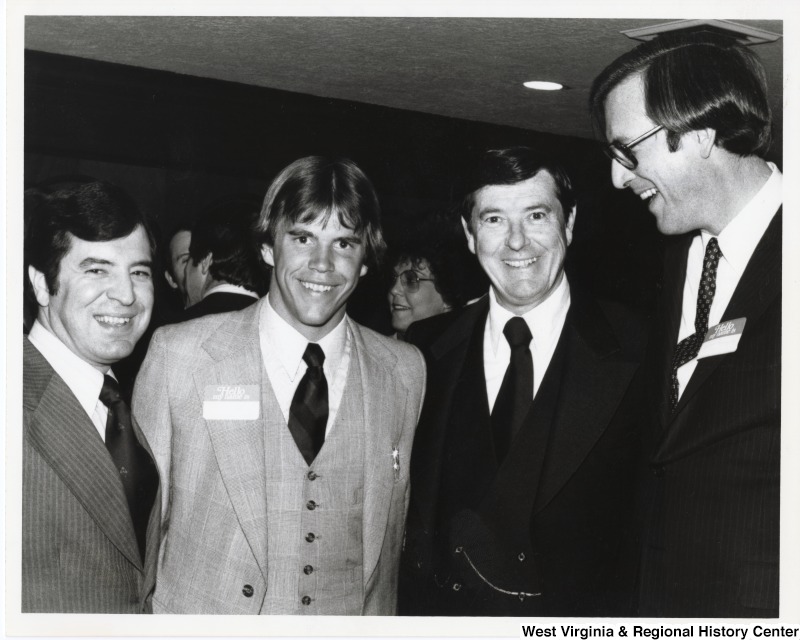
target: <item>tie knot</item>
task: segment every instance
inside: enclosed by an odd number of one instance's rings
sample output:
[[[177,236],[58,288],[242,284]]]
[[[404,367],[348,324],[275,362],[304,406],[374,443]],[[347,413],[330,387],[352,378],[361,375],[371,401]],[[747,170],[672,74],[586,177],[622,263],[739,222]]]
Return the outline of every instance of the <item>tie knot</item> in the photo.
[[[721,255],[721,251],[719,247],[718,241],[716,237],[712,237],[708,242],[706,247],[704,259],[706,263],[711,263],[709,262],[717,263]]]
[[[528,348],[532,337],[531,333],[525,320],[521,317],[515,316],[508,321],[504,327],[503,332],[512,350],[520,348]]]
[[[118,382],[112,377],[108,375],[105,375],[103,385],[100,394],[99,399],[105,406],[110,407],[115,403],[121,400],[120,388]]]
[[[315,343],[309,343],[303,355],[303,359],[309,368],[321,368],[325,359],[325,354],[319,345]]]

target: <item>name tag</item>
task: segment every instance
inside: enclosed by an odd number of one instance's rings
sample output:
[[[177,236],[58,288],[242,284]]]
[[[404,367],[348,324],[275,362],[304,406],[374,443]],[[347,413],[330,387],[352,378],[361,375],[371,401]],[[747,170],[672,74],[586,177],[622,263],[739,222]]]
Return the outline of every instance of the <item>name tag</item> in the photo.
[[[258,419],[260,413],[259,390],[258,385],[209,385],[205,387],[203,406],[203,418],[207,420],[253,420]]]
[[[697,356],[697,360],[707,357],[731,353],[736,351],[746,323],[746,317],[736,319],[722,322],[708,329],[703,343]]]

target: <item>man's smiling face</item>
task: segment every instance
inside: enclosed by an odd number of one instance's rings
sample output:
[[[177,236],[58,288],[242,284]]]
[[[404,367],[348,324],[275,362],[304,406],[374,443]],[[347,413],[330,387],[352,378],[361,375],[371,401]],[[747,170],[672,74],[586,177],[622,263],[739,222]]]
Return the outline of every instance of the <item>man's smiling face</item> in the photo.
[[[328,334],[340,321],[345,313],[347,301],[367,269],[364,263],[366,254],[363,237],[341,224],[335,211],[327,220],[321,214],[309,222],[293,222],[285,220],[278,225],[273,246],[263,245],[262,254],[265,262],[273,267],[269,296],[270,303],[277,313],[308,340],[314,342]]]
[[[563,267],[567,248],[571,241],[576,211],[564,212],[557,196],[556,183],[548,171],[542,170],[531,178],[511,185],[487,185],[475,193],[470,225],[464,224],[469,247],[490,279],[499,303],[513,313],[520,315],[537,306],[549,296],[563,278]]]
[[[102,371],[106,371],[110,365],[129,355],[149,324],[154,300],[151,251],[147,235],[143,227],[139,226],[128,236],[107,241],[89,242],[70,235],[70,248],[60,262],[55,294],[48,291],[43,274],[30,267],[30,275],[40,308],[38,320],[74,353],[89,364]]]
[[[704,217],[714,191],[703,171],[702,155],[697,151],[702,145],[697,133],[691,132],[682,136],[679,147],[671,152],[667,143],[667,133],[664,129],[634,146],[632,150],[638,165],[633,169],[627,169],[616,161],[611,161],[611,175],[614,186],[619,189],[630,189],[646,203],[649,210],[655,217],[658,228],[662,233],[673,235],[707,227],[709,222]],[[657,125],[646,113],[644,86],[641,74],[634,74],[624,80],[610,92],[605,102],[606,137],[609,142],[615,141],[627,144]]]

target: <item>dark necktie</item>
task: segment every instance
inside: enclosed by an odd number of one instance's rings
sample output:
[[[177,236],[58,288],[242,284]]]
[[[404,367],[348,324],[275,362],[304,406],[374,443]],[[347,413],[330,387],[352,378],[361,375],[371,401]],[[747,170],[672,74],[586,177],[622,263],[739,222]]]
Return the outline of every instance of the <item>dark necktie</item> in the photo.
[[[675,411],[679,398],[679,384],[677,374],[679,368],[696,357],[704,340],[708,327],[710,307],[714,298],[716,286],[716,274],[721,252],[719,248],[717,239],[712,237],[707,244],[704,258],[702,276],[698,291],[695,324],[695,333],[683,339],[677,346],[674,353],[672,363],[671,388],[670,396],[671,410]]]
[[[158,475],[153,460],[137,439],[133,429],[130,408],[121,395],[118,382],[106,374],[99,399],[108,409],[105,436],[105,445],[119,473],[130,511],[141,557],[145,558],[147,526],[158,486]]]
[[[328,417],[328,387],[323,369],[324,353],[318,344],[309,343],[303,355],[303,359],[308,367],[296,390],[291,403],[288,423],[289,429],[299,450],[308,465],[312,463],[324,443],[326,426]]]
[[[525,320],[517,316],[506,322],[503,332],[511,348],[510,362],[504,377],[492,412],[491,421],[496,453],[498,462],[504,459],[509,449],[510,445],[531,405],[533,393],[533,365],[530,344],[532,336]]]

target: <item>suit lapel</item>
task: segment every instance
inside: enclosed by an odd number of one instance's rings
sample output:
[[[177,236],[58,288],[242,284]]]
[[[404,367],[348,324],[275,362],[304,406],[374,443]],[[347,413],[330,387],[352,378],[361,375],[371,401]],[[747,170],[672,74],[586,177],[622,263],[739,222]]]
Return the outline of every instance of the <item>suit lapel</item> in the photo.
[[[608,426],[639,364],[617,358],[619,345],[604,315],[596,303],[573,291],[571,304],[559,342],[526,422],[530,421],[514,441],[511,452],[499,471],[494,487],[488,494],[482,509],[486,521],[509,522],[518,517],[528,518],[532,510],[524,505],[532,505],[534,514],[544,508],[574,474]]]
[[[414,455],[412,461],[412,500],[419,517],[430,531],[433,527],[439,493],[444,444],[452,411],[456,401],[455,395],[458,387],[463,381],[464,376],[477,376],[485,387],[483,371],[465,370],[464,364],[475,331],[482,331],[488,312],[488,295],[467,308],[454,322],[431,346],[428,362],[428,386],[425,403],[414,443]],[[488,420],[488,408],[485,418]]]
[[[684,282],[686,274],[686,262],[693,235],[679,239],[670,249],[665,256],[664,272],[667,276],[664,288],[664,308],[659,315],[663,330],[658,334],[658,355],[654,367],[657,376],[656,387],[659,391],[656,400],[658,404],[658,414],[662,430],[666,428],[671,416],[670,395],[671,366],[673,354],[677,345],[677,338],[679,333],[682,310]]]
[[[598,305],[578,292],[574,292],[562,335],[563,349],[562,372],[551,433],[535,508],[536,513],[545,506],[574,474],[609,425],[640,363],[619,358],[619,345],[607,320]]]
[[[774,217],[757,246],[736,288],[729,304],[722,316],[722,321],[746,317],[747,321],[742,338],[746,336],[748,328],[752,329],[765,310],[781,292],[781,262],[782,258],[781,235],[782,216],[780,210]],[[699,361],[676,407],[675,415],[679,414],[681,410],[697,392],[725,358],[726,355],[704,358]]]
[[[259,417],[254,420],[206,420],[205,425],[208,430],[221,475],[238,520],[265,577],[267,561],[267,511],[264,438],[266,419],[261,390],[269,382],[265,379],[258,332],[258,320],[261,304],[254,304],[243,313],[221,325],[217,332],[202,345],[214,362],[211,366],[201,368],[194,373],[195,389],[202,405],[207,386],[228,385],[253,385],[259,388]]]
[[[353,336],[352,353],[350,367],[358,366],[358,377],[348,376],[348,382],[357,379],[360,383],[360,389],[345,389],[344,393],[359,393],[364,402],[365,445],[364,452],[364,503],[362,520],[363,568],[363,583],[365,588],[377,566],[386,532],[395,486],[395,473],[393,467],[393,450],[397,448],[399,465],[409,465],[411,450],[400,450],[403,422],[402,417],[406,415],[407,389],[398,385],[393,373],[397,358],[378,343],[371,343],[368,347],[360,328],[348,319],[348,324]]]
[[[24,345],[24,401],[26,409],[32,413],[27,428],[27,435],[31,444],[43,456],[113,544],[138,568],[142,569],[142,561],[138,548],[128,505],[117,471],[102,440],[91,421],[67,385],[53,370],[37,349],[25,338]]]

